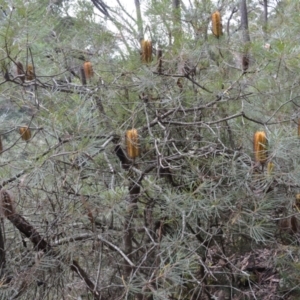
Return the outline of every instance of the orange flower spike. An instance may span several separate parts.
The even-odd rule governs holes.
[[[86,80],[87,79],[91,79],[89,78],[93,77],[94,73],[93,68],[91,62],[87,61],[86,61],[83,66],[83,68]]]
[[[136,129],[130,129],[132,130],[127,130],[125,137],[126,143],[127,154],[129,158],[133,159],[139,156],[140,152],[139,146],[139,142],[138,133]]]
[[[152,42],[149,40],[142,40],[141,44],[142,52],[142,62],[145,63],[150,63],[152,60]]]
[[[222,24],[221,15],[219,11],[217,11],[212,14],[212,31],[214,35],[218,38],[223,34],[222,31]]]
[[[254,135],[253,145],[254,149],[255,161],[264,164],[267,160],[267,142],[266,133],[263,131],[257,131]]]

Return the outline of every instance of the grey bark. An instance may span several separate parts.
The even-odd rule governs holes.
[[[249,28],[248,25],[248,16],[246,0],[241,0],[240,3],[241,22],[241,27],[243,39],[243,42],[246,43],[250,42]]]
[[[241,0],[240,3],[241,23],[242,37],[244,48],[242,55],[242,67],[243,71],[246,71],[249,67],[250,61],[250,57],[248,51],[248,44],[250,43],[250,39],[248,23],[248,16],[247,5],[246,0]]]
[[[263,4],[264,8],[264,26],[266,26],[268,22],[268,0],[264,0]]]
[[[175,8],[179,9],[180,5],[180,0],[173,0],[172,3],[173,8]]]

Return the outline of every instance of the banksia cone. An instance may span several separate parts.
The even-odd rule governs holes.
[[[19,132],[23,140],[27,141],[30,140],[31,136],[31,132],[29,128],[26,126],[22,127],[20,127],[19,130]]]
[[[183,90],[182,78],[178,78],[177,82],[176,83],[180,90],[181,93]]]
[[[246,71],[249,67],[250,62],[250,58],[248,53],[244,53],[242,56],[242,67],[243,71]]]
[[[85,75],[84,67],[83,66],[80,68],[81,76],[82,84],[85,85],[87,84],[87,81]]]
[[[94,74],[93,68],[91,62],[87,61],[83,64],[83,66],[84,74],[86,79],[90,79]]]
[[[23,66],[24,65],[20,62],[16,62],[17,70],[17,75],[20,76],[21,81],[24,82],[25,80],[25,74]]]
[[[222,25],[221,16],[219,11],[217,11],[212,14],[212,31],[214,35],[218,38],[223,34],[222,31]]]
[[[126,142],[127,155],[132,159],[133,159],[139,156],[139,144],[138,133],[136,129],[130,129],[132,130],[127,130],[125,138]]]
[[[152,42],[148,40],[142,40],[141,44],[142,50],[142,62],[147,63],[148,63],[152,61]]]
[[[157,57],[158,65],[157,70],[158,74],[162,74],[162,49],[157,49]]]
[[[257,131],[254,135],[253,146],[254,144],[254,149],[255,161],[263,164],[266,162],[267,158],[267,142],[266,133],[263,131]]]
[[[31,81],[29,80],[33,80],[35,76],[34,72],[33,67],[32,65],[28,65],[27,67],[26,74],[26,80]]]
[[[12,193],[4,189],[1,189],[0,194],[0,214],[2,218],[4,216],[9,218],[11,216],[15,214],[15,205]]]
[[[121,162],[123,170],[124,169],[128,169],[130,165],[130,162],[120,145],[117,145],[114,150],[117,156]]]

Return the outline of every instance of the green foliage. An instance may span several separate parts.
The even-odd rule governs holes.
[[[238,13],[231,9],[232,1],[224,1],[222,7],[215,7],[211,1],[197,1],[174,8],[171,1],[147,1],[143,17],[146,38],[153,41],[153,61],[147,64],[141,62],[137,23],[134,16],[125,13],[126,7],[109,7],[110,17],[102,18],[90,1],[57,1],[51,4],[46,1],[15,1],[14,9],[5,1],[1,1],[2,8],[5,12],[1,18],[0,40],[2,77],[0,87],[0,120],[3,149],[0,158],[1,187],[14,193],[15,219],[3,216],[4,200],[0,197],[1,218],[0,245],[4,242],[5,256],[0,250],[0,263],[5,261],[1,269],[0,296],[6,299],[16,297],[23,299],[54,299],[87,297],[100,299],[212,299],[221,296],[262,299],[271,293],[274,298],[289,294],[291,300],[298,292],[299,270],[296,247],[300,230],[295,195],[300,192],[298,123],[299,115],[299,55],[298,36],[299,18],[295,3],[282,2],[269,12],[267,30],[263,28],[262,7],[255,1],[249,1],[249,22],[250,44],[241,43]],[[266,165],[258,165],[253,158],[253,133],[258,130],[267,131],[269,159],[275,165],[271,174]],[[133,128],[138,130],[141,156],[133,161],[126,157],[125,131]],[[26,238],[19,232],[16,221],[23,218],[32,226],[53,250],[36,251],[37,244],[32,238],[34,231]],[[217,40],[210,31],[210,16],[217,8],[222,12],[224,36]],[[17,62],[22,62],[25,73],[29,64],[33,66],[35,78],[30,80],[17,72]],[[85,61],[90,61],[95,75],[84,84],[82,67]],[[32,137],[29,141],[22,140],[18,129],[22,126],[29,126]],[[162,49],[161,70],[156,56],[158,48]],[[249,67],[242,69],[245,52],[249,58]],[[226,23],[232,11],[232,15],[227,32]],[[289,14],[288,18],[281,13],[283,7]]]

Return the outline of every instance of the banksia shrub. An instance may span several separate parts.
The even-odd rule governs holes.
[[[266,162],[267,158],[267,142],[266,133],[263,131],[257,131],[254,135],[253,146],[254,144],[254,149],[255,161],[263,164]]]
[[[212,14],[212,31],[214,35],[218,38],[223,34],[222,31],[222,25],[221,16],[219,11],[217,11]]]
[[[85,79],[90,79],[94,74],[93,68],[91,62],[87,61],[83,64],[84,76],[85,74]]]
[[[27,141],[30,140],[31,136],[31,132],[29,128],[26,126],[22,127],[20,127],[19,130],[19,132],[23,140]]]
[[[34,72],[33,67],[32,65],[28,65],[27,67],[26,74],[26,80],[31,81],[29,80],[33,80],[35,76]]]
[[[148,40],[142,40],[141,44],[142,50],[142,62],[147,63],[148,63],[152,61],[152,42]]]
[[[140,149],[139,148],[139,144],[138,133],[136,129],[130,129],[132,130],[127,130],[125,138],[126,142],[127,155],[132,159],[133,159],[139,156]]]

